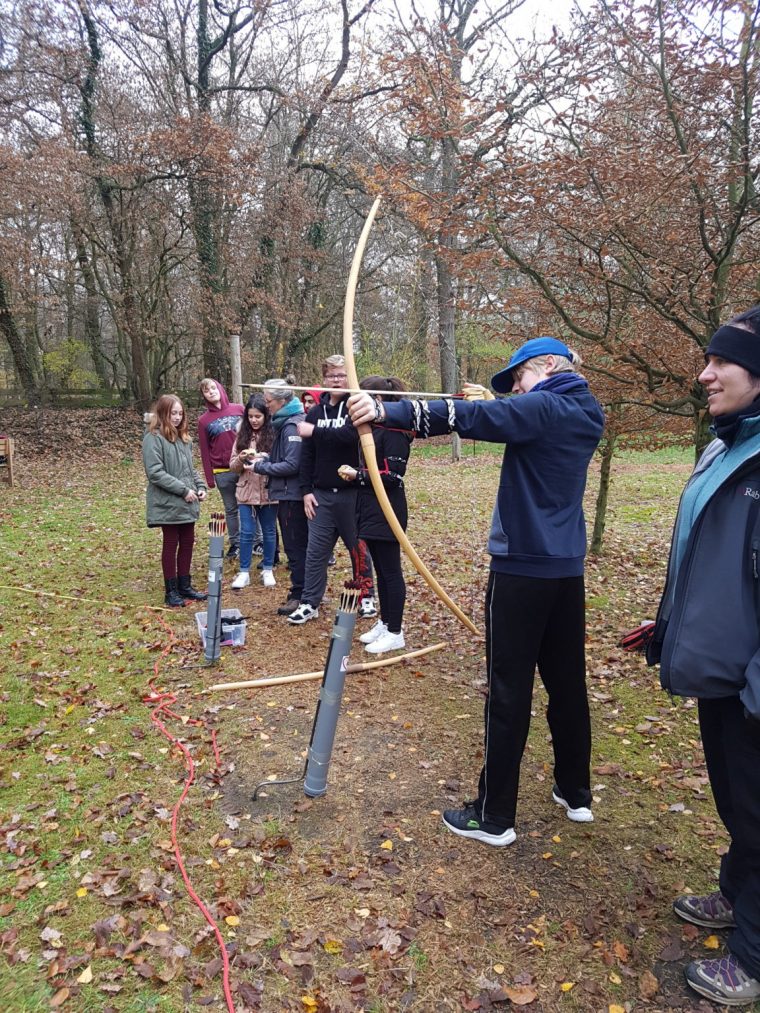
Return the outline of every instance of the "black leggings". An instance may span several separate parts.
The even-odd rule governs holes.
[[[400,546],[397,541],[369,539],[364,539],[370,553],[375,570],[381,617],[390,632],[397,633],[401,631],[406,595],[406,587],[401,566],[401,557]]]

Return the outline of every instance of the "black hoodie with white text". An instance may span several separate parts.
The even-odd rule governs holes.
[[[299,475],[302,497],[321,488],[341,490],[355,488],[355,483],[344,481],[338,474],[338,468],[342,465],[348,465],[358,470],[359,465],[358,438],[355,446],[347,446],[325,441],[318,444],[313,439],[305,439],[303,443]],[[318,428],[340,428],[352,424],[345,405],[349,395],[344,395],[337,404],[331,404],[329,392],[322,392],[319,404],[309,410],[304,420]]]

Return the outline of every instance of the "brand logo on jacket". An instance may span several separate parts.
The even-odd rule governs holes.
[[[347,423],[347,416],[340,416],[333,418],[323,418],[318,420],[316,424],[318,428],[341,428]]]
[[[760,499],[760,490],[746,485],[743,495],[748,496],[756,500]]]

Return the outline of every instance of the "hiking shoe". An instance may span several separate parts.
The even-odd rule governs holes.
[[[378,615],[374,597],[364,597],[360,603],[358,612],[359,618],[372,618]]]
[[[572,808],[566,800],[561,795],[558,788],[555,783],[552,792],[552,797],[554,801],[565,809],[568,819],[575,822],[593,822],[594,818],[593,814],[590,808],[581,806],[583,807]]]
[[[239,547],[236,545],[231,545],[226,553],[225,558],[228,561],[233,561],[238,559],[239,553]]]
[[[231,585],[231,589],[238,590],[250,586],[250,576],[249,571],[241,570],[234,579]]]
[[[382,620],[378,620],[371,629],[359,637],[360,642],[364,644],[371,644],[387,632],[387,627]]]
[[[318,609],[314,608],[308,603],[301,603],[288,617],[288,622],[299,625],[307,622],[310,620],[318,618],[319,614]]]
[[[395,633],[386,630],[383,634],[365,647],[366,652],[372,654],[380,654],[405,647],[405,640],[403,632]]]
[[[760,981],[749,976],[744,970],[732,954],[722,958],[699,960],[689,964],[685,972],[687,983],[699,994],[715,1002],[730,1006],[749,1005],[760,997]]]
[[[735,922],[731,903],[724,897],[719,890],[709,895],[705,896],[684,895],[677,898],[673,903],[674,912],[682,919],[693,924],[709,928],[725,928],[734,926]]]
[[[276,586],[276,580],[273,573],[272,569],[263,569],[262,574],[262,582],[265,587],[272,587]]]
[[[300,600],[291,596],[282,606],[277,608],[277,614],[280,615],[288,616],[298,608],[300,604]]]
[[[457,835],[474,839],[498,847],[508,846],[515,841],[516,835],[513,828],[504,828],[483,820],[478,816],[474,805],[466,805],[462,810],[445,810],[442,819],[447,828]]]

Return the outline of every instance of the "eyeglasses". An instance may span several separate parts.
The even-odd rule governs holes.
[[[329,374],[325,376],[325,380],[343,380],[347,379],[347,373],[342,373],[340,374]]]

